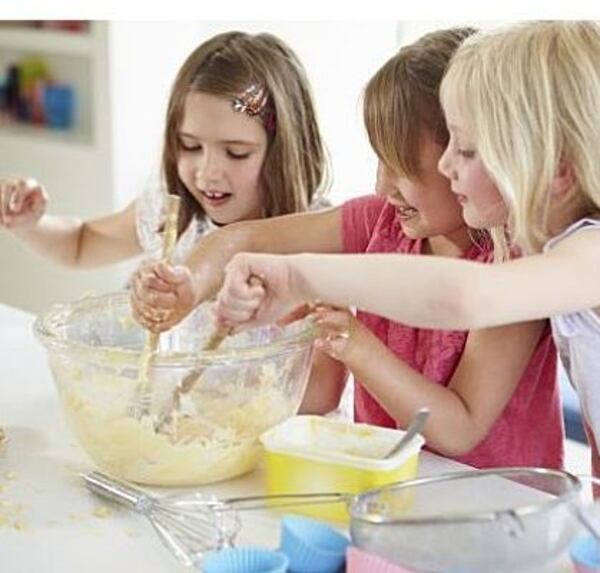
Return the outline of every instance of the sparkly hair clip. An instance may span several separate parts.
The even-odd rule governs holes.
[[[233,110],[237,112],[244,113],[250,117],[260,117],[268,133],[273,134],[275,130],[275,111],[271,103],[267,89],[262,85],[252,84],[238,95],[233,98],[232,103]]]
[[[251,117],[257,116],[262,114],[268,102],[268,94],[265,88],[256,84],[252,84],[233,99],[232,104],[234,110],[238,112],[244,113]]]

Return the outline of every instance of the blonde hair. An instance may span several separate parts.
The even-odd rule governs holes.
[[[567,160],[573,168],[574,183],[568,194],[580,205],[579,216],[597,212],[600,205],[600,165],[597,157],[600,146],[600,27],[594,22],[532,22],[474,36],[465,41],[457,51],[442,84],[442,101],[452,98],[462,111],[481,160],[509,206],[511,239],[530,252],[539,252],[552,233],[548,219],[556,207],[551,203],[550,188],[562,160]]]
[[[415,42],[402,48],[380,68],[367,84],[364,94],[363,117],[371,145],[381,161],[393,171],[408,177],[418,177],[420,173],[419,160],[423,131],[428,130],[442,147],[447,145],[449,136],[439,98],[440,84],[452,56],[463,40],[475,32],[475,28],[464,27],[436,31],[423,36]]]
[[[267,129],[268,147],[261,172],[261,183],[264,194],[263,216],[269,217],[307,210],[317,195],[324,194],[329,185],[329,165],[318,125],[312,96],[305,71],[294,52],[282,41],[273,35],[264,33],[255,35],[235,31],[217,35],[200,45],[187,59],[179,71],[171,92],[167,112],[162,164],[163,175],[169,193],[182,196],[183,212],[179,222],[179,233],[184,232],[193,217],[205,217],[202,208],[187,189],[178,174],[177,166],[180,150],[178,134],[181,125],[186,97],[189,93],[200,92],[225,98],[233,102],[250,86],[259,86],[267,91],[269,105],[274,113],[274,126]]]

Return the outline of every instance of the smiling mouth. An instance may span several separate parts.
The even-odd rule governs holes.
[[[202,195],[208,199],[211,200],[221,200],[227,198],[231,196],[231,193],[226,193],[214,191],[201,191]]]
[[[414,208],[410,207],[404,207],[396,206],[396,211],[398,215],[398,217],[402,220],[406,220],[411,218],[418,214],[418,210]]]

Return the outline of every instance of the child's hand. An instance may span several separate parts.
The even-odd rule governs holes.
[[[323,351],[338,360],[350,366],[350,362],[360,359],[360,351],[366,349],[371,332],[348,310],[328,306],[318,305],[313,310],[312,319],[317,328],[319,334],[315,344],[316,348]]]
[[[135,273],[132,282],[131,304],[134,318],[145,328],[154,332],[161,332],[169,329],[178,323],[192,311],[195,305],[195,287],[191,271],[185,266],[174,267],[164,261],[143,263]]]
[[[291,270],[287,262],[287,258],[282,256],[244,253],[236,255],[227,266],[225,280],[217,299],[215,310],[218,323],[234,327],[250,327],[274,322],[301,301],[295,291]]]
[[[6,178],[0,180],[0,228],[14,229],[32,227],[46,211],[48,199],[45,189],[36,180],[28,178]]]

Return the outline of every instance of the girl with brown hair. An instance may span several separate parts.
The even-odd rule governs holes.
[[[182,200],[175,260],[182,260],[196,242],[212,229],[238,221],[299,212],[322,205],[322,195],[328,184],[328,166],[306,74],[294,52],[281,40],[270,34],[251,35],[241,32],[229,32],[218,35],[203,43],[187,58],[176,77],[168,104],[162,162],[163,186],[142,194],[121,211],[110,215],[85,221],[46,214],[48,198],[43,186],[31,179],[13,178],[0,181],[0,226],[11,231],[35,251],[52,261],[74,267],[90,267],[113,263],[140,254],[160,256],[162,229],[164,225],[163,205],[167,193],[179,195]]]

